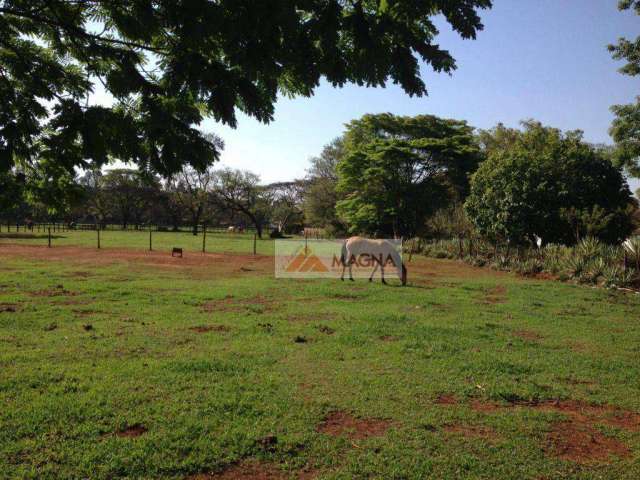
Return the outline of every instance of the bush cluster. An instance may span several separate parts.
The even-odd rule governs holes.
[[[481,267],[488,266],[497,270],[512,271],[524,276],[534,276],[540,274],[546,274],[564,281],[572,280],[582,284],[598,285],[608,288],[627,288],[640,285],[640,237],[633,237],[620,245],[608,245],[593,237],[586,237],[573,247],[556,244],[549,244],[539,248],[531,247],[511,249],[506,246],[498,246],[486,240],[460,239],[427,241],[423,239],[414,239],[408,242],[408,252],[420,253],[433,258],[448,259],[459,258],[472,265]]]

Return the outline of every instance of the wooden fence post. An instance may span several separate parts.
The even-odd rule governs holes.
[[[202,249],[202,253],[205,253],[206,249],[206,233],[207,231],[206,224],[203,224],[202,229],[203,236]]]
[[[101,248],[100,235],[100,229],[98,225],[96,229],[97,233],[97,248],[99,249]]]
[[[152,251],[152,228],[150,225],[149,230],[149,251]]]
[[[49,227],[48,232],[48,248],[51,248],[51,227]]]
[[[256,255],[257,249],[257,235],[258,234],[254,233],[253,248],[253,255]]]

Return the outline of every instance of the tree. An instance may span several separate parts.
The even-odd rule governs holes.
[[[85,190],[85,213],[93,217],[96,225],[104,226],[107,222],[111,214],[111,202],[109,196],[109,192],[103,188],[104,180],[104,176],[103,171],[99,170],[89,170],[79,179],[79,183]]]
[[[146,173],[131,169],[114,169],[105,173],[100,180],[100,187],[108,202],[111,215],[119,220],[125,230],[133,222],[137,229],[144,221],[144,215],[153,201],[158,188],[157,180]]]
[[[198,235],[198,226],[207,212],[207,208],[210,204],[211,200],[211,193],[215,183],[215,172],[211,169],[200,171],[196,170],[190,167],[184,167],[182,171],[170,178],[167,182],[167,190],[171,192],[172,196],[175,201],[182,209],[188,213],[191,222],[193,235]]]
[[[468,174],[475,170],[480,159],[480,152],[471,128],[463,121],[449,120],[427,115],[412,117],[399,117],[389,114],[365,115],[349,124],[345,137],[345,156],[338,166],[339,182],[337,191],[345,196],[337,204],[338,213],[350,227],[351,232],[363,232],[375,235],[414,236],[423,228],[427,217],[437,209],[450,201],[461,201],[468,191]]]
[[[515,244],[533,243],[536,234],[546,242],[571,244],[588,235],[596,236],[607,242],[614,243],[626,237],[632,229],[628,210],[632,202],[631,194],[621,171],[608,160],[601,150],[582,141],[582,133],[578,131],[563,133],[559,130],[542,126],[538,121],[523,122],[524,130],[519,132],[513,143],[505,144],[491,153],[472,177],[470,194],[465,203],[466,211],[480,233],[496,241],[508,241]]]
[[[24,201],[24,174],[14,171],[10,171],[6,172],[0,172],[0,216],[6,219],[8,219],[16,214],[20,206]]]
[[[272,120],[277,94],[311,96],[323,76],[335,88],[348,82],[370,86],[383,86],[389,81],[400,85],[409,95],[426,95],[426,87],[420,76],[420,60],[430,65],[435,71],[450,73],[457,67],[449,52],[432,41],[438,32],[430,17],[440,15],[465,39],[472,38],[483,28],[477,11],[491,7],[491,0],[357,0],[290,0],[277,2],[142,0],[0,0],[0,98],[4,99],[0,119],[0,167],[4,172],[17,162],[53,162],[71,173],[75,167],[99,168],[113,158],[137,164],[142,171],[150,169],[165,176],[177,173],[185,164],[201,171],[218,158],[219,149],[196,128],[206,116],[236,127],[236,109],[265,122]],[[101,84],[116,102],[112,107],[88,104],[87,99],[95,84]]]
[[[612,107],[615,118],[610,129],[610,133],[618,148],[615,156],[617,164],[626,168],[629,174],[636,177],[640,177],[640,97],[637,97],[635,103],[624,105],[616,105]],[[618,70],[623,74],[633,76],[640,76],[640,36],[633,40],[621,38],[616,45],[609,45],[608,48],[615,60],[622,60],[626,61],[625,65]],[[636,13],[640,15],[640,0],[619,0],[619,10],[634,9]]]
[[[270,213],[272,200],[268,190],[260,184],[260,177],[250,172],[230,169],[224,169],[217,172],[214,193],[214,199],[221,207],[228,210],[232,213],[239,213],[245,216],[254,225],[258,237],[262,238],[263,227],[268,222]]]
[[[337,191],[338,176],[337,165],[344,155],[343,139],[340,137],[335,139],[329,144],[325,146],[319,156],[311,158],[311,166],[307,173],[303,204],[305,220],[310,226],[325,228],[333,233],[340,233],[346,229],[336,212],[336,203],[340,197]]]
[[[266,186],[266,191],[268,191],[271,199],[271,217],[275,224],[278,233],[283,234],[289,225],[297,219],[300,224],[303,212],[302,210],[303,194],[305,187],[305,182],[300,180],[295,180],[290,182],[278,182]]]

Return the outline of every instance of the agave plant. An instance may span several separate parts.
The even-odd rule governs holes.
[[[601,252],[604,245],[597,238],[591,237],[587,237],[582,240],[579,243],[575,248],[575,253],[586,260],[590,260],[600,255]]]
[[[628,260],[632,263],[636,269],[640,271],[640,236],[636,236],[630,238],[623,243],[623,247]]]
[[[617,265],[610,265],[602,271],[603,283],[606,288],[613,288],[623,286],[622,284],[624,275],[624,269]]]
[[[583,257],[574,255],[568,258],[565,262],[565,267],[568,272],[569,276],[573,278],[579,278],[586,272],[587,263]]]
[[[598,278],[603,275],[604,271],[607,269],[608,265],[603,257],[598,257],[591,261],[588,265],[588,274],[593,282],[597,282]]]

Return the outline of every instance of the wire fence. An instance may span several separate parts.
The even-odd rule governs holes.
[[[259,255],[274,255],[274,243],[267,233],[260,239],[255,230],[224,227],[210,227],[200,224],[196,230],[192,227],[176,229],[159,225],[147,225],[136,228],[122,228],[122,226],[112,225],[79,224],[53,223],[13,224],[1,224],[0,229],[0,243],[10,244],[46,246],[50,248],[69,246],[101,249],[116,248],[171,252],[176,248],[186,252],[217,253],[229,253]]]

